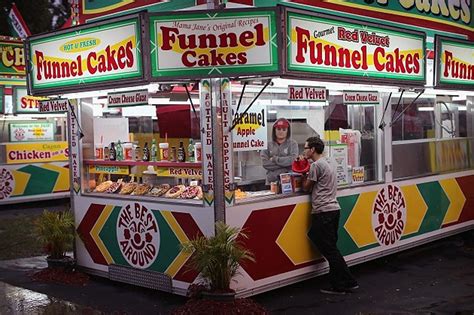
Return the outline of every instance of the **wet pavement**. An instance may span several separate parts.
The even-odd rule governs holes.
[[[259,295],[252,298],[274,314],[474,314],[474,230],[471,231],[410,250],[362,264],[351,268],[361,287],[357,292],[343,296],[330,296],[319,293],[319,289],[327,285],[326,276],[319,277]],[[0,314],[167,314],[174,308],[185,303],[187,298],[113,282],[103,278],[93,277],[85,287],[35,282],[30,277],[32,273],[46,267],[44,257],[31,258],[0,262]]]

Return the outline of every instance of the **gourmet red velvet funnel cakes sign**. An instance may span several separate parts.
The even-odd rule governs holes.
[[[288,70],[321,74],[333,79],[343,77],[357,77],[369,80],[387,81],[417,81],[424,84],[425,80],[425,38],[423,34],[408,31],[404,32],[393,29],[386,29],[347,20],[329,19],[324,17],[309,15],[288,11],[286,18],[288,43],[287,47],[288,59]]]

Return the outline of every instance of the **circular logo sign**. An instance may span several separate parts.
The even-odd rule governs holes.
[[[377,195],[373,205],[372,220],[372,227],[379,244],[384,245],[392,245],[400,239],[406,225],[406,202],[402,191],[398,186],[392,185],[388,185],[380,190]]]
[[[122,208],[119,214],[117,222],[117,238],[122,255],[131,266],[144,269],[149,267],[155,260],[158,254],[160,244],[159,231],[156,219],[150,210],[137,202],[132,205],[128,205]]]
[[[13,176],[10,171],[4,168],[0,168],[0,200],[1,200],[9,198],[14,188],[14,180]]]

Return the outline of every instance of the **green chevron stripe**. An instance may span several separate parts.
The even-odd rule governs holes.
[[[345,229],[344,226],[357,202],[359,195],[351,195],[337,198],[338,201],[341,208],[340,213],[341,215],[339,224],[338,241],[338,247],[340,250],[342,255],[347,255],[362,251],[370,248],[377,247],[379,244],[374,244],[359,248]]]
[[[116,206],[112,211],[108,219],[105,223],[102,229],[99,233],[99,236],[108,250],[113,259],[115,264],[129,266],[128,262],[124,258],[120,250],[117,238],[117,225],[118,217],[122,206]]]
[[[150,267],[150,269],[161,272],[164,272],[171,264],[178,255],[179,255],[180,251],[179,245],[180,243],[178,239],[174,233],[171,228],[163,217],[160,211],[152,211],[155,215],[159,228],[160,234],[160,245],[158,254],[157,258],[154,263]]]
[[[428,208],[422,223],[418,232],[406,236],[401,239],[403,239],[415,236],[440,229],[444,218],[449,207],[450,202],[438,181],[428,183],[418,184],[417,187],[421,194]]]
[[[30,195],[45,194],[53,192],[55,184],[60,173],[50,170],[46,169],[32,165],[28,165],[17,170],[31,175],[25,189],[23,196]]]

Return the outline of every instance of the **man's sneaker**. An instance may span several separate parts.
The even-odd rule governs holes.
[[[346,294],[346,290],[337,288],[330,287],[330,288],[319,289],[321,293],[337,295],[342,295]]]
[[[345,291],[349,293],[350,293],[358,289],[360,287],[358,286],[360,285],[356,284],[345,288]]]

